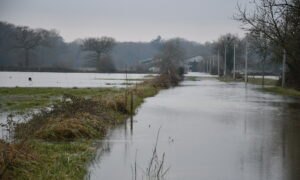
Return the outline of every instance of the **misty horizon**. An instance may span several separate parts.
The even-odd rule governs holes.
[[[229,32],[242,36],[244,35],[238,23],[231,18],[236,11],[237,2],[245,4],[246,0],[232,0],[224,2],[219,0],[207,1],[198,1],[194,0],[170,2],[169,0],[163,1],[153,1],[149,2],[145,1],[141,2],[135,0],[130,2],[126,2],[121,0],[114,0],[109,2],[92,0],[87,2],[73,1],[53,1],[49,2],[32,0],[23,1],[21,2],[13,0],[1,0],[0,13],[0,21],[11,23],[17,25],[28,26],[32,28],[54,29],[59,32],[66,42],[71,42],[79,38],[108,36],[113,37],[120,42],[148,42],[154,39],[159,35],[165,39],[170,39],[176,37],[181,37],[188,40],[201,43],[210,42],[216,39],[225,32]]]

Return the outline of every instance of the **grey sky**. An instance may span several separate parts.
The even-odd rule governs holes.
[[[150,41],[160,34],[163,38],[182,37],[191,40],[201,42],[209,41],[217,39],[220,35],[229,32],[241,35],[244,33],[239,29],[239,24],[231,19],[236,10],[237,1],[242,3],[248,0],[0,0],[0,20],[20,25],[26,25],[35,28],[57,29],[66,41],[71,41],[77,38],[104,36],[111,36],[120,41]]]

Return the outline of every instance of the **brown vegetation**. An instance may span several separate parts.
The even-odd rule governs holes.
[[[5,142],[2,140],[0,140],[0,179],[12,179],[9,175],[11,170],[12,172],[13,170],[13,165],[18,163],[18,161],[20,161],[25,160],[23,161],[32,160],[37,160],[38,158],[38,156],[32,152],[31,148],[27,144],[23,142],[23,143],[12,144]]]

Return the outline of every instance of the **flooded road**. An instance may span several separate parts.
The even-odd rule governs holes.
[[[171,89],[161,91],[157,96],[147,99],[134,118],[133,128],[131,132],[129,122],[124,126],[120,126],[109,133],[106,139],[101,142],[101,146],[98,151],[98,158],[90,168],[90,179],[116,179],[131,180],[133,175],[132,169],[136,158],[138,179],[145,178],[144,171],[147,167],[151,157],[158,129],[161,128],[158,144],[158,153],[160,157],[165,151],[165,167],[170,167],[165,179],[176,180],[207,180],[300,180],[300,100],[274,95],[258,91],[251,84],[245,89],[244,83],[225,83],[212,79],[202,79],[198,81],[184,81],[181,86]]]

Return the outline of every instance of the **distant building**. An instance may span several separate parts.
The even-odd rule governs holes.
[[[185,71],[185,72],[189,72],[194,71],[195,67],[196,68],[195,66],[198,66],[196,65],[205,59],[201,56],[194,56],[186,59],[184,59],[183,63]]]
[[[160,72],[160,68],[158,67],[150,67],[148,70],[151,72],[155,73],[159,73]]]
[[[79,67],[81,68],[76,68],[76,70],[86,72],[92,72],[97,71],[97,68],[93,67]]]
[[[155,73],[159,73],[160,69],[158,66],[158,65],[161,60],[162,59],[148,58],[146,59],[140,60],[139,63],[143,65],[148,71]]]
[[[187,72],[194,71],[198,63],[204,60],[205,59],[201,56],[195,56],[188,58],[184,59],[180,65],[178,65],[184,67],[186,73]],[[159,73],[160,69],[158,65],[161,60],[162,59],[148,58],[146,59],[140,60],[139,63],[149,71],[155,73]]]

